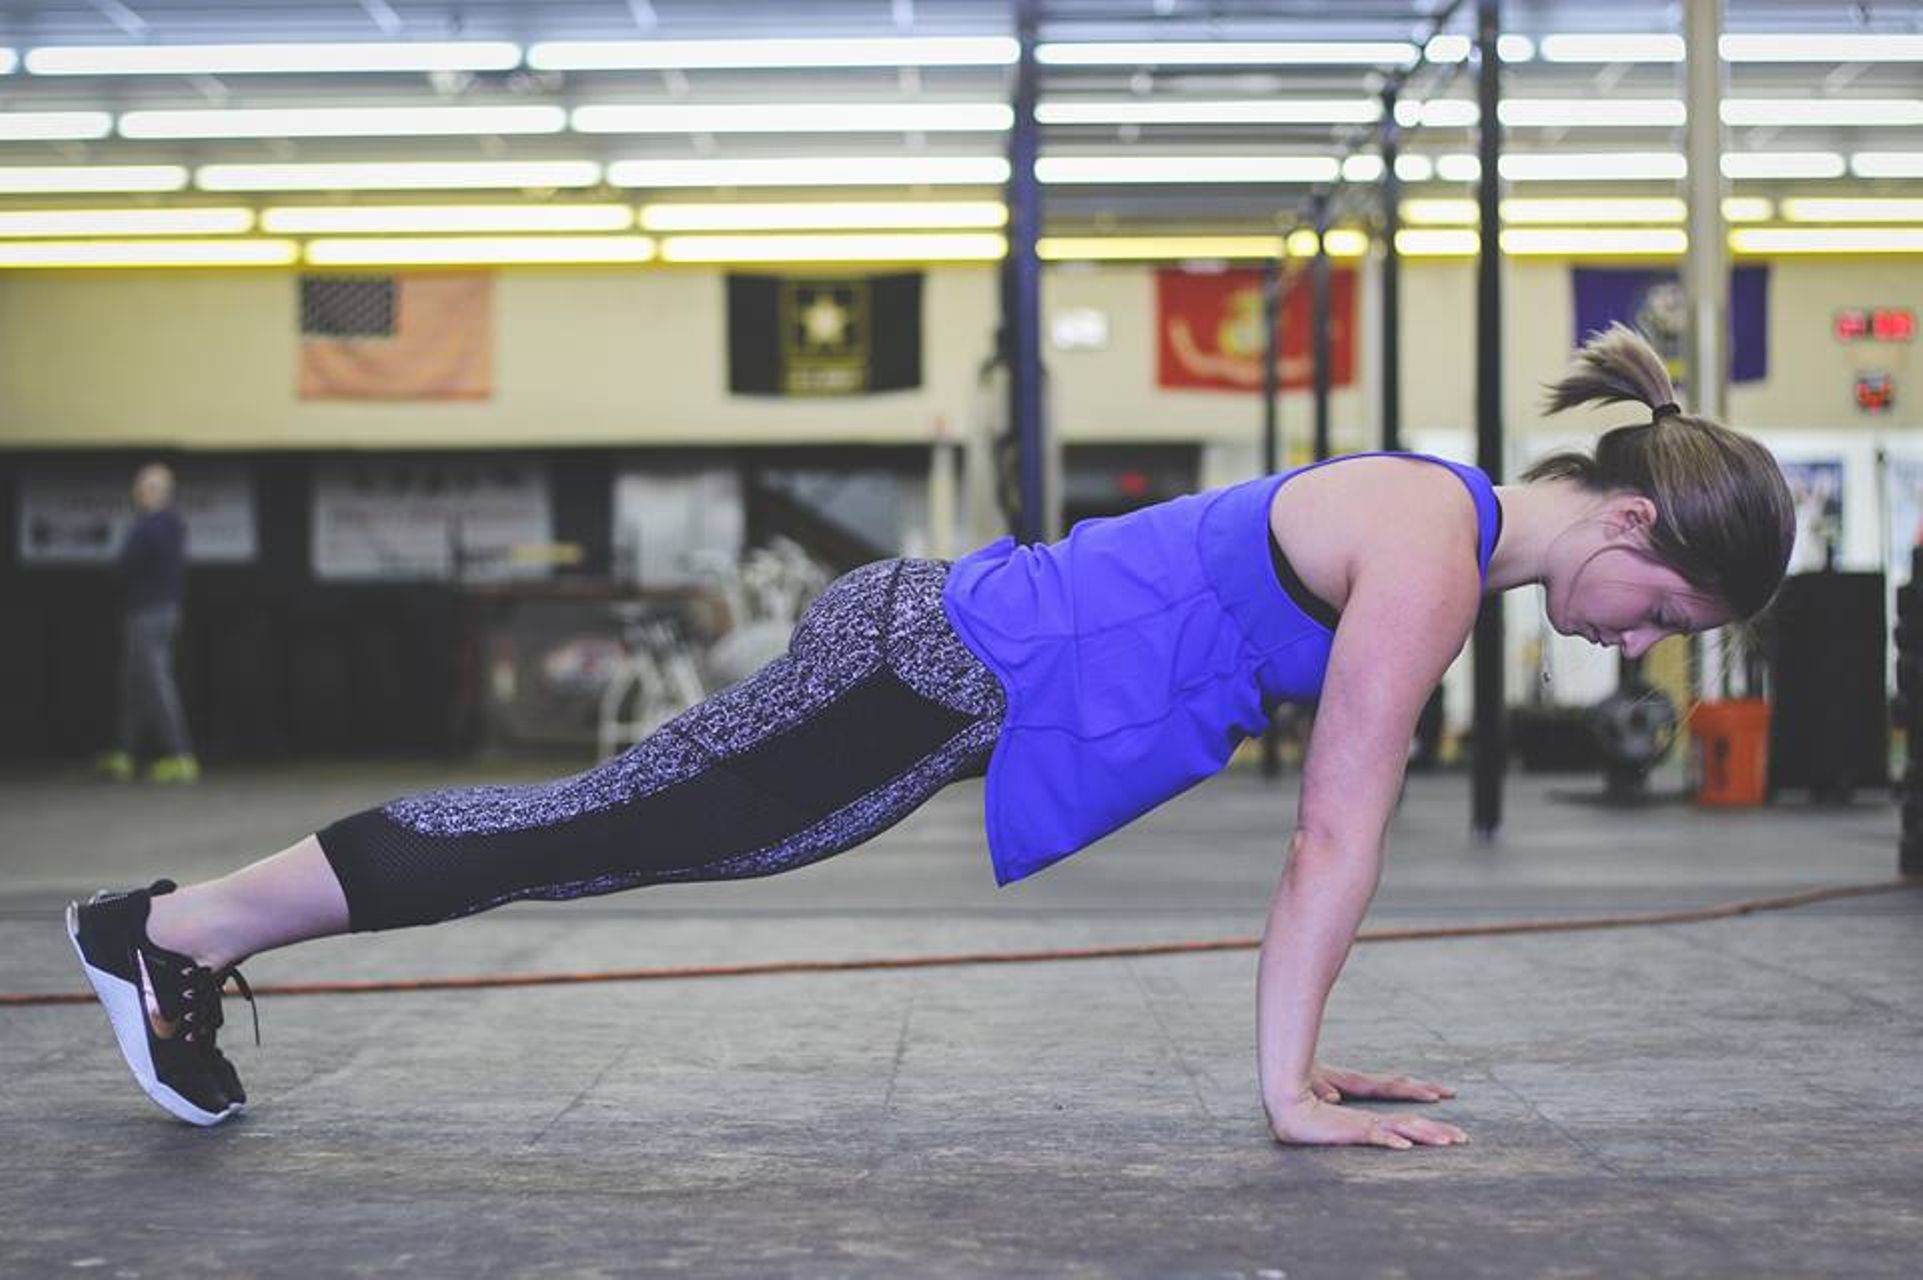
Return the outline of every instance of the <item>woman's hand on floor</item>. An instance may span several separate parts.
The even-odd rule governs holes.
[[[1315,1145],[1378,1145],[1402,1150],[1416,1145],[1450,1145],[1468,1142],[1468,1136],[1457,1126],[1404,1113],[1376,1113],[1326,1102],[1306,1089],[1288,1103],[1268,1108],[1271,1128],[1276,1140],[1286,1144]]]
[[[1430,1102],[1455,1097],[1455,1091],[1447,1086],[1402,1075],[1374,1074],[1349,1070],[1316,1062],[1309,1071],[1308,1089],[1316,1098],[1329,1103],[1340,1103],[1344,1098]]]

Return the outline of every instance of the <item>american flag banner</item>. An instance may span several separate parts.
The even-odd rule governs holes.
[[[328,274],[299,277],[300,340],[297,380],[300,399],[486,399],[492,394],[492,274],[468,272],[429,272],[400,274]]]

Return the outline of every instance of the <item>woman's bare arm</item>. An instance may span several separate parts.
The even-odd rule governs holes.
[[[1368,1126],[1384,1118],[1349,1111],[1363,1127],[1347,1138],[1342,1124],[1308,1126],[1302,1119],[1316,1110],[1342,1112],[1317,1101],[1307,1086],[1324,1007],[1379,880],[1386,829],[1404,776],[1407,752],[1421,708],[1473,625],[1480,598],[1479,579],[1462,537],[1438,537],[1434,513],[1416,512],[1380,515],[1380,526],[1360,549],[1336,636],[1310,742],[1295,833],[1267,921],[1258,969],[1258,1063],[1262,1094],[1278,1136],[1287,1140],[1396,1142],[1391,1132],[1370,1138]]]

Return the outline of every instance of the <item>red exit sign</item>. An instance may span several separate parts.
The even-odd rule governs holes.
[[[1905,307],[1876,307],[1872,308],[1845,308],[1835,313],[1833,331],[1837,340],[1843,342],[1866,341],[1897,342],[1912,342],[1916,332],[1916,315],[1913,309]]]

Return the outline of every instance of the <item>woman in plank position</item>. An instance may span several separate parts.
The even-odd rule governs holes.
[[[1285,1143],[1403,1146],[1464,1142],[1462,1130],[1441,1120],[1343,1107],[1344,1097],[1431,1102],[1453,1095],[1438,1083],[1338,1069],[1315,1058],[1322,1010],[1380,878],[1385,837],[1419,710],[1469,634],[1485,595],[1539,583],[1553,627],[1638,657],[1660,639],[1748,619],[1768,604],[1784,575],[1795,528],[1790,494],[1773,456],[1748,436],[1681,411],[1660,358],[1620,325],[1590,341],[1548,400],[1552,411],[1589,403],[1637,403],[1645,412],[1601,436],[1594,453],[1558,452],[1503,487],[1473,467],[1419,454],[1356,454],[1079,525],[1057,544],[1022,546],[1005,537],[957,561],[885,559],[839,577],[799,620],[787,653],[589,771],[543,784],[463,788],[411,796],[339,820],[278,853],[209,883],[104,893],[68,909],[69,932],[137,1080],[169,1112],[199,1125],[221,1122],[246,1100],[236,1072],[216,1045],[222,987],[243,958],[308,938],[444,922],[520,899],[566,899],[653,884],[760,876],[794,869],[856,846],[895,824],[952,780],[985,773],[985,837],[998,884],[1032,875],[1220,770],[1281,699],[1319,698],[1292,839],[1267,920],[1257,972],[1258,1077],[1272,1132]]]

